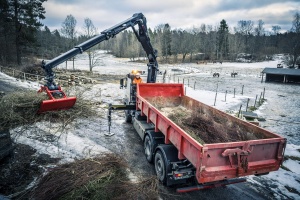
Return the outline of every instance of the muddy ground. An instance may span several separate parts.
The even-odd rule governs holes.
[[[45,154],[40,155],[36,153],[36,150],[27,145],[15,144],[14,152],[11,157],[2,161],[0,166],[1,174],[6,174],[1,177],[0,194],[7,196],[10,195],[11,199],[28,199],[28,195],[31,190],[32,183],[35,183],[36,178],[42,176],[45,170],[49,169],[59,161],[59,159],[52,158]],[[146,161],[144,154],[143,143],[131,124],[123,123],[121,124],[113,124],[112,131],[117,135],[107,138],[102,138],[96,142],[103,144],[103,146],[113,152],[123,156],[127,162],[133,174],[139,177],[146,177],[155,175],[154,166]],[[265,190],[261,193],[258,188],[249,183],[239,183],[241,184],[232,185],[225,187],[187,193],[181,194],[176,193],[176,187],[166,187],[159,183],[159,194],[161,199],[210,199],[272,199],[272,194]],[[124,132],[125,135],[119,133],[119,131]],[[98,123],[95,121],[91,121],[91,123]],[[122,113],[118,113],[120,116]]]
[[[11,156],[1,161],[0,166],[0,171],[1,175],[0,180],[0,194],[5,196],[0,196],[0,199],[5,197],[6,195],[12,199],[28,199],[28,194],[36,180],[40,176],[42,176],[46,169],[56,164],[60,159],[50,157],[49,155],[36,153],[36,150],[26,145],[18,144],[14,144],[14,149]],[[118,124],[114,124],[112,131],[116,133],[123,132],[121,134],[107,138],[102,138],[99,142],[106,148],[125,157],[128,163],[132,172],[137,176],[150,176],[155,175],[154,166],[146,161],[144,154],[143,143],[131,124],[124,123]],[[176,193],[176,187],[172,187],[168,188],[160,184],[159,189],[160,198],[163,199],[270,199],[274,198],[273,194],[264,188],[261,192],[261,188],[246,182],[225,187],[187,193],[181,194]],[[121,118],[122,118],[123,113],[114,113]]]
[[[57,158],[52,158],[46,154],[36,154],[36,150],[31,147],[27,145],[19,144],[13,144],[14,148],[10,156],[7,157],[0,162],[0,194],[7,196],[13,199],[27,199],[27,194],[32,188],[30,184],[35,182],[36,178],[42,175],[45,171],[45,167],[51,164],[55,164],[60,160]]]

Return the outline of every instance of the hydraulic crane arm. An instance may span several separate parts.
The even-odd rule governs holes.
[[[105,40],[107,40],[113,37],[122,31],[130,27],[132,28],[138,40],[141,44],[145,51],[149,60],[148,67],[148,73],[147,82],[152,83],[156,82],[156,77],[158,69],[158,64],[156,59],[157,53],[152,46],[150,42],[150,39],[148,35],[147,24],[145,16],[141,13],[136,13],[130,18],[112,27],[101,32],[101,34],[92,38],[88,40],[83,43],[76,46],[72,49],[65,53],[53,59],[46,63],[43,60],[42,64],[42,68],[46,71],[47,86],[51,91],[57,88],[54,82],[54,72],[51,70],[58,65],[80,53],[82,53],[87,50]],[[133,27],[138,24],[138,31]]]

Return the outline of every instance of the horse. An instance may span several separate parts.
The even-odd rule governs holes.
[[[217,77],[215,76],[219,77],[220,75],[220,74],[215,72],[213,75],[213,77]]]
[[[232,72],[231,75],[231,77],[234,77],[239,74],[236,72]]]

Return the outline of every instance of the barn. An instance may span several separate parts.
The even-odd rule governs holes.
[[[265,68],[262,72],[262,82],[265,73],[265,82],[274,82],[293,83],[300,83],[300,69],[279,68],[278,68]]]

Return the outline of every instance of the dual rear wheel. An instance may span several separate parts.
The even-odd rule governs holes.
[[[167,176],[166,169],[166,163],[165,159],[161,150],[157,150],[154,156],[153,155],[154,146],[153,143],[150,138],[149,135],[146,135],[144,142],[144,150],[145,156],[148,162],[151,163],[155,162],[154,163],[156,174],[159,180],[164,184],[166,183]]]
[[[159,150],[158,150],[155,155],[154,162],[156,174],[159,180],[164,184],[166,184],[167,177],[166,168],[166,162],[163,156],[161,151]]]

